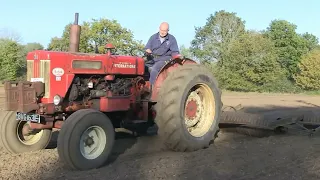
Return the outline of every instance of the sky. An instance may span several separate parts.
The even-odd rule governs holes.
[[[150,36],[158,31],[159,25],[163,20],[170,24],[170,33],[176,37],[179,46],[184,45],[188,48],[195,34],[195,27],[203,26],[209,16],[217,11],[222,10],[235,13],[246,22],[246,29],[261,30],[266,29],[272,20],[277,19],[283,19],[295,24],[298,26],[297,31],[299,33],[309,32],[320,38],[320,22],[319,24],[320,13],[319,9],[320,5],[320,0],[277,0],[270,0],[266,1],[260,0],[183,0],[161,0],[157,1],[137,0],[132,1],[128,0],[94,0],[90,1],[78,0],[51,0],[53,1],[37,0],[28,1],[20,0],[0,0],[1,7],[0,14],[0,36],[9,32],[20,35],[22,43],[35,42],[39,42],[46,48],[53,36],[61,36],[66,24],[73,22],[75,12],[79,13],[79,23],[93,19],[105,18],[117,20],[124,27],[129,29],[133,32],[135,40],[141,40],[146,43]]]

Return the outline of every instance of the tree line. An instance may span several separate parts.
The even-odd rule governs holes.
[[[318,73],[318,68],[320,61],[319,42],[317,37],[307,32],[302,34],[296,33],[297,25],[284,20],[278,19],[272,20],[266,29],[259,31],[250,30],[245,28],[245,21],[232,12],[227,12],[222,10],[210,15],[204,26],[195,28],[196,35],[189,49],[185,49],[189,55],[198,60],[203,64],[212,69],[212,71],[217,77],[222,88],[233,91],[281,92],[297,92],[313,90],[318,90],[320,83],[320,73]]]
[[[320,64],[320,47],[318,38],[312,34],[307,32],[302,34],[296,33],[297,25],[284,20],[275,19],[270,22],[269,26],[262,30],[258,31],[246,29],[245,21],[232,12],[222,10],[216,12],[208,17],[204,26],[195,28],[195,36],[191,43],[189,49],[182,45],[180,48],[183,55],[196,60],[211,70],[217,78],[222,89],[247,92],[251,91],[266,92],[289,92],[293,93],[305,91],[316,90],[320,89],[320,72],[318,71]],[[91,19],[93,20],[81,24],[80,52],[89,53],[104,53],[104,45],[107,43],[113,43],[118,54],[130,55],[134,55],[145,46],[141,41],[135,39],[132,31],[122,26],[116,20],[102,19]],[[26,69],[26,64],[25,59],[26,53],[36,49],[45,49],[38,43],[30,43],[23,45],[14,40],[6,38],[0,38],[0,80],[7,79],[16,79],[24,76]],[[48,45],[47,50],[58,51],[67,51],[69,46],[69,33],[71,23],[66,25],[60,37],[53,37]]]

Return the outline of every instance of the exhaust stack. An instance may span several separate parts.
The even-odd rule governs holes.
[[[78,24],[79,13],[75,13],[75,19],[73,25],[71,25],[70,32],[69,48],[69,52],[79,52],[80,35],[81,31],[81,26],[79,25]]]

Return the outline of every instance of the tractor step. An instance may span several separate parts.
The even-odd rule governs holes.
[[[119,133],[120,132],[129,134],[134,135],[136,135],[136,133],[128,129],[124,128],[115,128],[115,132]]]
[[[147,121],[143,120],[134,120],[129,123],[132,124],[130,123],[134,124],[147,123]]]
[[[142,134],[146,134],[149,128],[153,126],[155,124],[144,120],[132,120],[134,121],[126,122],[120,126],[122,127],[120,128],[123,128],[127,130],[133,132],[130,134],[137,135]]]

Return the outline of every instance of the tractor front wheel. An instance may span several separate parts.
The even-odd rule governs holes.
[[[72,169],[81,170],[86,170],[98,168],[105,164],[108,159],[114,145],[115,133],[113,125],[110,120],[106,115],[99,111],[91,109],[83,109],[75,112],[68,117],[66,121],[63,125],[61,129],[58,137],[58,141],[57,145],[59,157],[61,161]]]
[[[50,141],[52,133],[52,129],[33,130],[29,128],[29,123],[25,121],[20,121],[16,120],[16,111],[2,111],[3,113],[0,118],[0,137],[3,146],[8,152],[16,154],[17,153],[21,153],[41,150],[46,148]]]
[[[169,74],[162,86],[159,93],[159,99],[156,106],[157,112],[156,122],[159,128],[159,134],[168,148],[175,151],[194,151],[208,147],[216,135],[219,129],[219,123],[222,105],[221,98],[221,94],[217,82],[211,73],[205,68],[197,64],[191,64],[189,65],[185,65],[173,70],[174,72]]]

